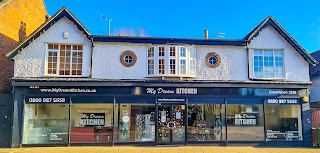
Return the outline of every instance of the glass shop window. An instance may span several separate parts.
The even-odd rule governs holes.
[[[188,141],[220,141],[222,137],[225,137],[225,129],[223,132],[222,127],[226,125],[223,124],[224,118],[224,109],[225,109],[223,104],[189,104],[188,107]]]
[[[298,140],[302,140],[302,129],[301,114],[301,110],[300,105],[284,105],[268,104],[265,106],[266,118],[266,122],[267,140],[281,140],[285,141]]]
[[[245,104],[247,105],[241,104],[231,104],[227,105],[227,137],[228,141],[263,141],[264,139],[264,128],[263,109],[263,105]]]
[[[112,142],[112,133],[113,127],[112,123],[113,115],[113,104],[72,104],[71,107],[71,122],[70,139],[70,143],[103,143]]]
[[[155,141],[155,105],[139,104],[131,105],[133,104],[119,104],[119,109],[115,107],[115,125],[118,124],[115,127],[115,142],[142,142]],[[118,114],[120,115],[118,118]],[[118,110],[120,111],[119,113]]]
[[[24,112],[23,139],[23,144],[68,144],[68,135],[69,127],[68,129],[69,121],[69,105],[63,104],[26,104]]]

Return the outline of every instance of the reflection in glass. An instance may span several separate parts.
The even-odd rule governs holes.
[[[73,104],[75,105],[71,105],[71,122],[70,139],[70,143],[99,143],[112,142],[112,114],[113,116],[112,108],[112,104]]]
[[[227,139],[233,141],[240,141],[238,140],[247,141],[263,141],[264,139],[264,128],[263,109],[263,105],[250,105],[230,104],[228,105],[227,106],[227,130],[228,132]]]
[[[170,122],[172,117],[170,109],[170,105],[158,105],[158,115],[159,113],[158,120],[158,138],[157,143],[160,144],[170,144],[170,128],[172,128],[168,125]],[[173,127],[173,124],[172,125]]]
[[[219,141],[221,140],[222,130],[222,119],[221,106],[220,104],[199,104],[195,105],[191,104],[188,107],[188,141]],[[222,107],[224,106],[223,104]]]
[[[174,127],[172,129],[172,139],[173,143],[184,143],[185,141],[185,131],[184,116],[185,105],[172,105],[172,110],[173,114],[172,120],[174,124]]]
[[[115,109],[115,120],[119,120],[118,125],[116,130],[115,128],[116,135],[115,142],[136,142],[155,141],[155,106],[153,105],[144,105],[146,104],[141,105],[121,104],[118,105],[120,108],[120,112],[118,112],[118,109]],[[119,119],[118,117],[118,113],[120,114]]]
[[[266,124],[267,136],[267,140],[284,140],[288,141],[295,140],[302,140],[302,131],[301,116],[300,105],[275,105],[269,104],[265,106],[266,116]]]
[[[69,105],[51,104],[26,104],[25,107],[24,119],[23,144],[64,144],[68,143],[68,136],[69,114]]]

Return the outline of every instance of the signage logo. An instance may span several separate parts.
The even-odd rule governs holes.
[[[198,94],[198,89],[196,88],[178,88],[172,89],[156,88],[146,88],[146,93],[149,94],[155,95],[158,94],[169,94],[186,95],[194,95]]]
[[[105,113],[82,113],[80,117],[80,125],[83,126],[104,126],[105,124]]]
[[[256,120],[256,116],[247,114],[241,114],[243,115],[239,114],[235,114],[235,125],[255,125],[257,124]]]

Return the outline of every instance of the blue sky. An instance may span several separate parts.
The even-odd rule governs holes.
[[[190,38],[203,38],[203,34],[205,29],[209,30],[209,38],[216,38],[216,32],[225,32],[224,39],[241,39],[258,25],[262,21],[269,16],[273,16],[288,33],[303,47],[310,53],[320,49],[320,13],[319,8],[320,4],[319,0],[300,1],[274,0],[263,1],[255,0],[194,0],[163,0],[159,1],[153,0],[90,0],[44,0],[50,16],[54,14],[63,7],[67,7],[85,26],[89,30],[91,34],[99,34],[108,35],[108,22],[105,20],[101,20],[101,14],[112,19],[111,26],[111,34],[118,32],[122,29],[133,29],[138,33],[139,29],[143,29],[148,36],[157,37]]]

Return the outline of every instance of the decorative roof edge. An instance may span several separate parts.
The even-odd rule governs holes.
[[[50,18],[42,25],[30,35],[30,36],[11,51],[5,55],[9,59],[13,60],[14,56],[16,56],[22,49],[26,47],[36,39],[58,21],[62,18],[66,17],[77,26],[77,28],[81,31],[86,35],[88,39],[92,38],[93,42],[118,42],[141,43],[164,44],[183,44],[206,45],[221,45],[242,46],[246,46],[246,43],[251,41],[254,37],[258,36],[260,31],[264,28],[270,25],[295,49],[309,64],[314,66],[319,63],[299,45],[279,24],[270,16],[263,21],[252,31],[246,36],[242,39],[227,40],[223,39],[201,39],[179,38],[168,38],[146,37],[141,37],[119,36],[111,36],[91,35],[87,29],[83,25],[67,8],[63,7],[54,15]]]
[[[169,38],[149,37],[144,37],[124,36],[106,36],[96,35],[92,35],[93,41],[96,42],[119,42],[138,43],[143,43],[162,44],[184,44],[203,45],[225,45],[240,46],[244,46],[246,45],[246,41],[241,39],[214,39],[201,39],[181,38]]]
[[[253,38],[259,35],[260,31],[269,25],[273,27],[279,34],[280,35],[296,50],[309,64],[314,66],[319,63],[307,52],[286,32],[280,25],[272,16],[269,16],[264,20],[253,30],[247,35],[242,39],[247,41],[250,43]]]
[[[63,7],[63,8],[59,10],[56,14],[51,17],[43,24],[29,36],[28,36],[26,40],[25,40],[12,50],[4,56],[8,57],[7,58],[12,60],[14,57],[16,55],[24,48],[26,47],[36,39],[47,30],[63,17],[66,17],[77,26],[78,29],[84,33],[87,37],[88,38],[90,38],[90,34],[89,32],[83,25],[67,8]]]

